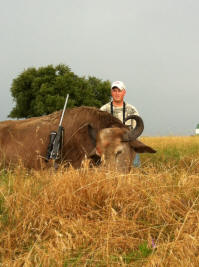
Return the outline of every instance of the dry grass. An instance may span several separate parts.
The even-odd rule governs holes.
[[[0,176],[0,261],[3,266],[199,266],[199,137],[162,137],[150,138],[144,137],[144,141],[159,151],[156,155],[142,154],[142,167],[134,169],[129,175],[121,175],[117,173],[111,173],[101,169],[89,169],[85,166],[82,170],[69,169],[65,170],[61,169],[56,173],[52,170],[36,172],[29,172],[19,166],[14,171],[8,170],[2,170]]]

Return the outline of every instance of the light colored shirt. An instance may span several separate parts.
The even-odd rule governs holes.
[[[138,112],[135,107],[125,102],[125,118],[126,118],[130,115],[139,115]],[[113,104],[113,116],[119,119],[123,122],[123,107],[115,107]],[[101,107],[100,110],[109,112],[110,114],[111,112],[111,102],[109,102]],[[134,120],[129,120],[124,124],[126,125],[130,128],[134,128],[136,124]]]

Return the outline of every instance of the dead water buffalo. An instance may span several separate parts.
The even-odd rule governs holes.
[[[92,107],[79,107],[77,108],[67,109],[63,120],[64,134],[63,139],[64,141],[62,149],[62,161],[69,163],[75,168],[81,167],[82,160],[86,157],[94,159],[96,155],[103,158],[106,166],[113,167],[121,171],[130,170],[135,153],[142,153],[146,152],[153,153],[156,151],[135,139],[142,133],[144,126],[141,118],[137,116],[132,116],[136,121],[136,125],[135,129],[131,131],[119,120],[108,113]],[[12,120],[0,122],[0,160],[4,165],[15,164],[21,161],[25,167],[38,169],[51,165],[45,161],[47,149],[49,142],[49,136],[50,132],[57,130],[62,111],[58,111],[49,115],[22,120]]]

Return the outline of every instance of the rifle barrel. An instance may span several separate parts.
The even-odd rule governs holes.
[[[69,94],[67,94],[64,106],[62,113],[62,114],[59,125],[60,127],[62,124],[62,123],[65,111],[67,104],[69,96]]]

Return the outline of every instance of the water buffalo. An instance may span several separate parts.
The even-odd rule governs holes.
[[[82,107],[67,109],[63,121],[64,133],[63,138],[62,157],[62,161],[70,164],[75,168],[81,167],[82,161],[85,157],[95,159],[96,155],[104,160],[106,166],[113,167],[121,171],[130,170],[135,153],[141,153],[146,152],[153,153],[156,151],[136,139],[142,133],[144,126],[141,118],[137,116],[132,117],[136,120],[136,127],[132,132],[119,120],[108,113],[92,107]],[[48,115],[21,120],[11,120],[0,122],[0,159],[3,165],[17,164],[20,160],[25,167],[38,169],[52,165],[45,160],[47,149],[49,142],[49,135],[51,131],[57,130],[61,115],[61,111]]]

